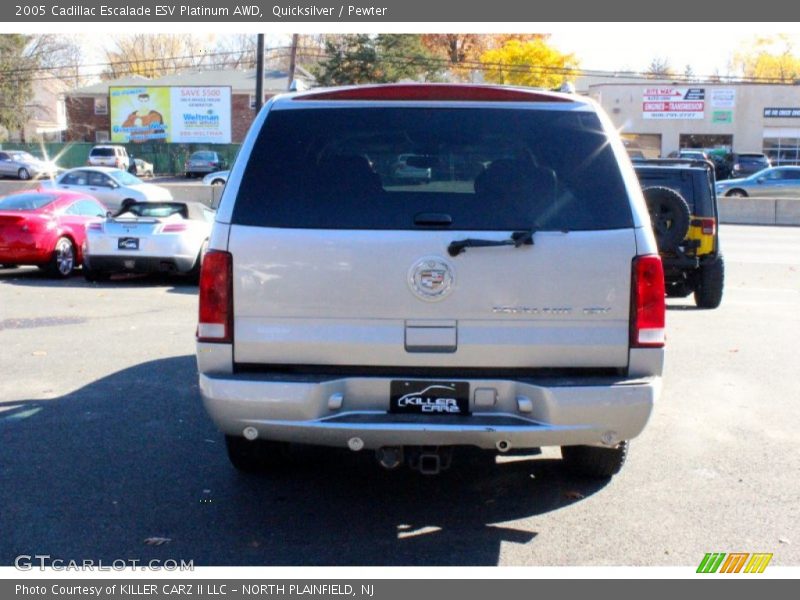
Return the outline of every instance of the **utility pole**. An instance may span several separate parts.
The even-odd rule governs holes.
[[[256,100],[255,105],[256,113],[259,112],[263,104],[263,99],[264,95],[263,91],[264,75],[264,34],[257,34],[257,40],[256,75]]]
[[[299,36],[298,34],[293,34],[290,54],[290,58],[288,76],[288,89],[292,91],[292,84],[295,78],[297,49]]]

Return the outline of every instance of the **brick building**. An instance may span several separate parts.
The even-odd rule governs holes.
[[[107,142],[110,138],[109,87],[148,86],[229,86],[231,90],[231,143],[241,143],[255,115],[255,96],[256,78],[254,70],[244,71],[229,70],[213,71],[208,70],[177,74],[151,79],[140,76],[130,76],[103,82],[65,92],[65,101],[67,128],[66,142]],[[265,100],[288,89],[288,74],[284,71],[265,71],[263,90]],[[298,68],[296,77],[307,82],[312,79],[308,73]]]

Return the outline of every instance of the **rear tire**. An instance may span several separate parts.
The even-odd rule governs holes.
[[[225,435],[228,457],[231,463],[237,470],[247,473],[257,473],[275,469],[286,463],[287,447],[285,443],[261,440],[250,441],[242,437]]]
[[[748,197],[748,194],[743,190],[738,189],[734,189],[726,193],[726,197],[737,197],[739,198]]]
[[[623,441],[617,447],[611,448],[588,446],[566,446],[561,448],[563,464],[571,472],[587,477],[601,479],[606,479],[618,474],[627,459],[628,441]]]
[[[18,171],[18,178],[21,180],[28,180],[31,178],[30,173],[26,168],[20,168]]]
[[[57,241],[53,251],[52,257],[46,269],[50,275],[60,278],[66,278],[72,275],[75,268],[75,249],[71,239],[64,237],[60,237]]]
[[[651,222],[659,250],[664,251],[675,250],[685,238],[689,230],[691,215],[690,209],[685,199],[676,191],[665,187],[656,186],[643,189],[643,192],[651,218]]]
[[[694,294],[696,304],[699,308],[712,309],[717,308],[721,303],[724,286],[724,258],[720,255],[716,260],[702,266],[698,275],[697,285]]]

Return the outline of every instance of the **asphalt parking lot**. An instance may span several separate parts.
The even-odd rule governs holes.
[[[800,228],[723,226],[721,233],[729,269],[725,297],[719,310],[697,310],[689,300],[668,300],[668,350],[664,393],[645,432],[633,442],[629,463],[611,482],[596,483],[568,477],[558,470],[557,450],[532,458],[508,458],[493,466],[472,453],[461,456],[451,471],[432,479],[407,471],[383,472],[369,455],[339,451],[302,451],[284,472],[258,477],[240,475],[228,465],[222,441],[200,405],[193,354],[197,288],[181,280],[137,277],[90,285],[79,276],[56,282],[29,268],[0,271],[0,565],[11,565],[18,554],[47,554],[64,559],[185,559],[203,565],[678,565],[695,568],[706,552],[774,552],[773,565],[800,565],[800,480],[797,476],[796,444],[800,422],[800,382],[797,376],[797,339],[800,328]],[[149,538],[165,538],[159,546],[147,542]]]

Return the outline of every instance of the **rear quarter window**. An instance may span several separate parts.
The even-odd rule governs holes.
[[[0,210],[17,210],[22,211],[37,210],[53,202],[56,198],[54,194],[36,193],[21,194],[11,195],[4,198],[0,199]]]
[[[505,230],[528,229],[587,230],[632,227],[632,216],[627,193],[614,154],[595,114],[564,110],[534,110],[499,108],[345,108],[272,110],[256,140],[245,169],[234,208],[234,224],[294,228],[371,229],[420,229],[420,214],[446,215],[452,221],[448,228],[467,230]]]

